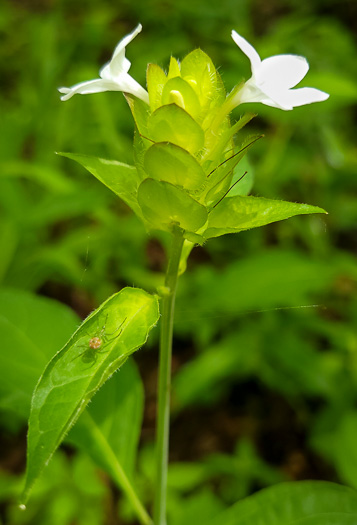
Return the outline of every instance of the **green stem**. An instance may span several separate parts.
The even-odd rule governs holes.
[[[157,441],[156,458],[156,466],[157,470],[156,487],[154,510],[154,525],[166,525],[166,503],[167,481],[169,438],[170,406],[171,370],[172,338],[173,332],[174,309],[180,259],[184,240],[181,229],[177,228],[173,233],[172,245],[166,274],[165,285],[165,292],[161,304],[160,360],[159,371],[158,396],[157,425],[156,436]]]

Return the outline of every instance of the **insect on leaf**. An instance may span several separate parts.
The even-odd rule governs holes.
[[[144,344],[152,327],[156,324],[159,315],[157,298],[139,289],[125,288],[108,299],[84,321],[65,346],[49,362],[34,391],[29,422],[26,482],[22,498],[23,504],[27,500],[33,484],[89,401],[96,392],[111,375],[125,362],[128,356]]]

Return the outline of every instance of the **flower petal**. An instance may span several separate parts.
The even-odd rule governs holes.
[[[124,74],[119,77],[117,84],[118,88],[117,89],[126,93],[130,93],[139,98],[145,102],[149,105],[149,96],[147,91],[133,78],[128,74]]]
[[[109,91],[120,91],[132,94],[141,99],[149,105],[149,97],[147,91],[128,74],[122,74],[117,81],[102,79],[97,79],[77,84],[69,88],[63,87],[58,90],[65,95],[61,97],[61,101],[66,101],[74,95],[77,94],[88,94]]]
[[[100,79],[96,79],[89,81],[83,82],[75,85],[70,88],[63,87],[58,89],[59,92],[65,94],[61,98],[62,101],[66,101],[74,95],[77,94],[87,94],[94,93],[103,92],[111,90],[121,90],[114,82],[106,80]]]
[[[267,58],[262,61],[253,47],[242,37],[232,30],[232,37],[235,42],[240,48],[250,59],[252,68],[252,77],[242,86],[237,86],[232,92],[228,99],[227,107],[232,108],[240,104],[248,102],[259,102],[263,104],[284,110],[292,110],[294,107],[326,100],[330,95],[314,88],[310,88],[290,89],[297,85],[305,76],[309,69],[309,64],[305,58],[297,55],[279,55]]]
[[[249,59],[251,63],[252,74],[259,68],[261,64],[261,60],[259,55],[252,45],[235,31],[233,29],[231,33],[232,38],[241,50]]]
[[[296,107],[317,102],[325,101],[329,98],[329,94],[315,88],[305,87],[301,88],[289,90],[283,94],[280,100],[284,105],[288,105],[294,107]]]
[[[240,92],[237,93],[237,97],[236,102],[241,103],[250,103],[259,102],[269,106],[284,110],[292,110],[293,108],[289,103],[285,103],[284,94],[287,92],[282,92],[277,89],[277,85],[274,89],[269,90],[269,88],[265,89],[261,89],[254,81],[252,77],[250,80],[246,82]]]
[[[128,35],[123,38],[119,43],[116,48],[114,52],[111,60],[109,64],[102,69],[100,74],[104,79],[107,75],[107,72],[106,68],[108,67],[112,77],[116,77],[121,74],[129,71],[131,64],[129,60],[125,58],[125,49],[128,44],[140,33],[142,29],[142,25],[138,23],[138,26]]]
[[[303,57],[295,55],[276,55],[263,60],[260,66],[255,72],[254,77],[258,85],[262,85],[277,86],[279,90],[284,90],[289,89],[297,85],[304,77],[308,71],[309,67],[307,60]]]

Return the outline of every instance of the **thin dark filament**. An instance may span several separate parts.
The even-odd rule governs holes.
[[[247,171],[235,182],[234,183],[219,200],[211,209],[210,211],[211,211],[223,200],[236,184],[240,182],[245,176],[247,173]]]
[[[147,137],[140,133],[139,132],[140,137],[145,139],[155,144],[156,142],[153,140]]]
[[[187,322],[187,317],[189,317],[190,321],[198,321],[203,319],[207,320],[216,319],[226,319],[228,315],[234,314],[234,317],[239,317],[241,316],[259,313],[264,313],[276,311],[292,310],[314,308],[319,308],[326,309],[325,305],[319,304],[314,304],[310,305],[288,306],[268,308],[259,310],[245,310],[238,312],[233,310],[226,313],[225,314],[211,315],[211,311],[202,309],[198,312],[203,315],[196,316],[193,314],[197,313],[197,310],[183,310],[177,311],[177,316],[174,324],[181,324]],[[180,320],[180,316],[182,317]]]
[[[264,136],[265,135],[261,135],[245,146],[243,148],[227,159],[226,159],[212,170],[207,176],[207,178],[211,176],[216,170],[227,162],[235,157],[253,144],[258,140]]]
[[[214,185],[210,190],[210,192],[214,190],[215,188],[219,187],[222,182],[226,179],[228,178],[233,174],[234,168],[232,168],[229,172],[225,173],[227,174],[215,184]]]

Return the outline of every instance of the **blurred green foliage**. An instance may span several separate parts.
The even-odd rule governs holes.
[[[66,103],[60,102],[56,88],[97,77],[99,67],[109,60],[115,44],[141,21],[144,30],[127,51],[133,77],[144,86],[146,63],[153,62],[167,69],[171,54],[180,59],[195,47],[203,48],[219,68],[227,91],[250,74],[248,61],[229,38],[233,27],[252,42],[262,57],[291,52],[307,56],[311,69],[302,85],[310,85],[331,93],[328,102],[294,109],[291,113],[252,104],[241,107],[260,114],[249,126],[249,132],[266,134],[249,153],[248,173],[255,178],[252,195],[311,203],[328,210],[329,216],[300,217],[248,232],[220,237],[193,251],[186,274],[181,277],[177,308],[173,408],[173,435],[190,422],[185,413],[199,420],[194,432],[203,436],[215,431],[214,421],[228,410],[231,418],[226,441],[200,447],[186,442],[173,449],[170,495],[172,524],[185,523],[182,501],[191,520],[203,506],[212,516],[224,506],[258,488],[284,478],[323,477],[357,487],[357,387],[357,269],[356,265],[357,171],[356,123],[357,83],[356,3],[351,0],[299,2],[295,0],[223,0],[218,3],[152,0],[144,2],[97,0],[3,0],[0,7],[0,247],[0,285],[46,295],[71,305],[82,317],[120,287],[133,285],[152,290],[162,283],[166,241],[164,234],[150,239],[128,208],[79,166],[53,153],[57,150],[88,154],[132,163],[131,147],[134,124],[123,95],[111,93],[75,97]],[[104,483],[80,455],[72,462],[60,454],[52,463],[27,514],[8,508],[11,523],[104,523],[103,506],[115,506]],[[0,483],[0,501],[15,498],[22,486],[13,472],[24,465],[4,460]],[[146,442],[140,461],[139,485],[149,501],[150,449]],[[6,436],[15,436],[22,423],[2,408],[0,420]],[[68,484],[74,469],[85,470],[86,485],[73,477],[73,490]],[[6,356],[13,348],[1,346]],[[205,427],[204,413],[210,416]],[[239,119],[240,108],[232,116]]]

